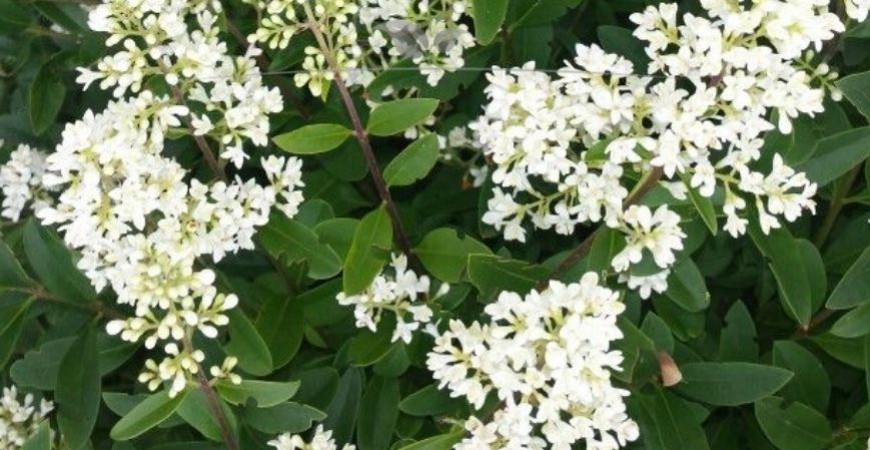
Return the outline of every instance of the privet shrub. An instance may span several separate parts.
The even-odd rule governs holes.
[[[687,0],[677,3],[631,0],[168,0],[43,1],[0,0],[0,135],[4,140],[0,170],[0,366],[5,387],[0,404],[0,449],[457,450],[510,449],[783,450],[866,449],[870,432],[870,163],[870,26],[867,0]]]

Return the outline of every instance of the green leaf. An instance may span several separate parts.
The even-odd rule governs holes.
[[[96,299],[96,293],[90,283],[77,267],[70,252],[57,235],[38,224],[35,220],[30,219],[24,228],[23,237],[24,249],[31,266],[47,289],[62,298],[78,302],[88,302]]]
[[[284,367],[291,361],[301,347],[305,322],[303,305],[299,298],[293,298],[283,295],[275,295],[266,297],[255,322],[255,327],[268,348],[271,356],[274,370]]]
[[[283,213],[274,213],[267,224],[261,228],[258,234],[260,244],[275,258],[286,257],[289,262],[306,260],[308,267],[308,276],[314,279],[327,279],[333,277],[341,271],[341,261],[337,253],[328,245],[321,243],[316,233],[306,226],[299,222],[288,218]]]
[[[223,438],[220,425],[212,413],[206,395],[201,389],[190,390],[175,412],[185,421],[205,437],[214,441],[220,442]],[[228,425],[233,432],[237,429],[237,424],[235,416],[232,411],[222,402],[218,400],[225,417],[227,418]]]
[[[8,294],[0,294],[0,368],[4,367],[13,353],[19,338],[21,334],[28,310],[33,302],[33,298],[28,298],[22,294],[12,293]]]
[[[10,375],[18,386],[30,387],[42,390],[55,390],[61,360],[76,340],[75,335],[62,338],[48,341],[41,344],[38,348],[28,351],[23,357],[16,360],[10,367]],[[129,359],[135,351],[139,348],[139,344],[123,342],[116,338],[100,334],[97,340],[99,354],[99,365],[101,377],[107,375]]]
[[[723,406],[734,406],[751,403],[774,393],[784,386],[793,376],[792,372],[778,367],[740,362],[715,363],[709,362],[683,364],[679,367],[683,375],[683,380],[677,387],[679,392],[689,397],[712,405]]]
[[[335,124],[314,124],[300,128],[288,133],[277,136],[273,140],[276,145],[283,150],[292,154],[301,155],[310,155],[328,152],[337,148],[343,144],[352,134],[351,130],[341,125]]]
[[[463,435],[462,431],[454,431],[452,432],[435,436],[401,447],[399,450],[449,450],[462,439]]]
[[[59,26],[73,33],[82,33],[88,31],[87,16],[84,10],[72,4],[61,4],[48,1],[39,1],[34,3],[34,7],[44,16]]]
[[[481,298],[486,299],[493,298],[498,292],[506,291],[524,294],[531,290],[541,280],[549,274],[548,270],[540,266],[532,265],[522,261],[508,259],[493,255],[471,254],[468,260],[468,278],[480,293]]]
[[[257,330],[248,318],[240,309],[236,308],[226,312],[230,320],[228,327],[230,339],[225,348],[227,353],[238,358],[239,367],[250,374],[258,376],[265,376],[272,372],[273,362],[269,349]]]
[[[351,340],[348,350],[348,358],[351,363],[356,366],[365,367],[375,364],[385,358],[390,351],[392,346],[392,337],[396,324],[395,315],[383,315],[375,333],[367,329],[361,330]]]
[[[794,377],[780,390],[780,395],[789,400],[802,402],[823,413],[827,410],[831,388],[827,372],[814,354],[799,344],[791,341],[776,341],[773,346],[772,363],[776,366],[787,369],[794,373]]]
[[[434,113],[439,103],[437,99],[403,99],[384,103],[374,108],[371,112],[366,131],[375,136],[389,136],[397,134],[422,123]]]
[[[798,241],[791,236],[787,230],[783,228],[771,230],[769,234],[764,234],[758,225],[756,220],[751,220],[748,229],[750,235],[758,248],[770,261],[770,267],[777,282],[780,300],[786,313],[801,325],[807,325],[813,313],[813,291],[808,273],[808,268],[804,262]]]
[[[870,156],[870,127],[863,127],[846,131],[820,140],[811,158],[803,164],[797,167],[796,170],[805,172],[808,178],[822,187],[837,179]]]
[[[443,414],[461,408],[465,403],[462,399],[451,397],[449,393],[445,391],[437,389],[436,385],[429,385],[403,398],[399,405],[399,409],[406,414],[419,417],[433,416]]]
[[[719,361],[758,362],[758,346],[756,342],[756,329],[751,315],[742,301],[737,301],[731,307],[725,317],[725,326],[722,330],[719,345]]]
[[[96,421],[101,399],[101,381],[99,369],[99,360],[96,345],[96,334],[93,326],[88,326],[72,346],[62,360],[58,376],[64,382],[58,383],[55,392],[55,398],[58,404],[58,426],[70,449],[81,449],[87,445]]]
[[[360,416],[357,428],[357,444],[361,450],[387,450],[390,445],[398,416],[399,392],[399,385],[397,379],[374,376],[369,383],[362,398],[361,409],[366,412]]]
[[[838,319],[829,330],[831,334],[845,338],[855,338],[867,335],[870,331],[870,303],[865,303],[853,309]]]
[[[669,298],[686,310],[692,312],[698,312],[704,310],[709,307],[710,301],[705,282],[703,276],[693,261],[689,257],[682,262],[678,264],[674,269],[668,280],[668,287],[665,293]]]
[[[31,125],[36,135],[41,135],[53,125],[62,106],[66,95],[66,86],[58,76],[58,67],[55,61],[50,60],[39,69],[28,90],[28,111]]]
[[[321,242],[330,246],[338,255],[341,261],[344,261],[351,246],[354,235],[360,220],[349,218],[336,218],[321,222],[314,227],[314,231],[318,236]]]
[[[25,289],[34,287],[34,283],[27,275],[23,269],[10,248],[0,239],[0,292],[12,289]]]
[[[669,392],[662,389],[656,389],[653,394],[642,394],[632,395],[629,401],[641,429],[641,435],[646,448],[650,450],[708,450],[709,446],[705,433],[687,402]]]
[[[320,421],[327,417],[324,413],[310,406],[293,402],[286,402],[267,408],[245,408],[244,415],[245,420],[253,429],[269,434],[288,433],[299,433],[310,429],[314,421]]]
[[[327,417],[323,424],[324,428],[333,430],[333,437],[340,446],[350,442],[357,419],[363,387],[364,377],[362,369],[352,368],[347,370],[341,378],[337,391],[325,412]]]
[[[847,76],[840,79],[836,82],[836,86],[841,90],[845,98],[856,107],[861,114],[870,120],[870,71],[858,73]]]
[[[842,338],[829,333],[824,333],[819,335],[810,337],[812,341],[828,354],[838,360],[853,367],[864,370],[864,343],[862,338],[852,339]]]
[[[812,311],[815,312],[823,306],[827,292],[827,283],[828,283],[826,271],[821,255],[813,243],[805,239],[796,239],[795,241],[800,259],[800,263],[805,273],[810,288]]]
[[[383,176],[388,186],[407,186],[425,177],[437,163],[440,149],[436,134],[427,134],[411,144],[392,160],[384,170]]]
[[[248,399],[253,399],[259,408],[268,408],[287,401],[293,397],[299,389],[300,383],[297,381],[283,382],[251,380],[244,380],[238,385],[226,380],[222,380],[217,383],[216,387],[222,398],[233,405],[242,405],[246,403]]]
[[[612,372],[612,377],[627,383],[640,379],[649,379],[659,368],[656,353],[656,343],[623,315],[617,318],[617,325],[623,334],[623,338],[614,342],[614,349],[621,351],[624,358],[621,371]]]
[[[870,302],[870,247],[867,247],[843,277],[834,289],[827,301],[826,306],[831,309],[845,309]]]
[[[762,430],[769,440],[778,448],[782,450],[820,450],[828,447],[832,439],[832,430],[825,416],[805,405],[797,402],[786,404],[782,398],[776,397],[767,397],[756,402],[754,408],[756,417]]]
[[[393,231],[389,216],[384,205],[363,217],[356,230],[351,247],[344,264],[343,288],[346,295],[354,295],[364,291],[372,282],[389,259],[389,253],[392,246]]]
[[[458,283],[466,270],[469,255],[478,254],[489,255],[493,254],[484,244],[468,236],[460,238],[455,230],[447,228],[439,228],[426,235],[418,247],[414,248],[414,252],[419,258],[421,263],[432,275],[441,280],[450,283]]]
[[[52,440],[49,420],[45,420],[38,426],[36,430],[24,443],[20,448],[20,450],[52,450]]]
[[[150,396],[138,404],[120,420],[115,424],[110,433],[111,438],[117,441],[125,441],[138,437],[168,419],[178,408],[187,396],[188,391],[182,391],[174,397],[168,397],[168,391],[162,391]]]
[[[713,236],[716,236],[718,232],[718,222],[715,209],[711,198],[704,197],[699,193],[697,189],[691,187],[684,177],[684,182],[687,188],[688,196],[706,226]]]
[[[471,12],[474,20],[475,36],[481,45],[486,45],[494,40],[505,20],[508,4],[508,0],[472,0],[472,7]]]

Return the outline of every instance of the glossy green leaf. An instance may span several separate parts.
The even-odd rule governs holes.
[[[303,305],[299,298],[292,298],[282,295],[276,295],[265,298],[255,323],[256,329],[268,348],[272,359],[273,369],[277,370],[290,362],[299,350],[302,344],[305,321]]]
[[[682,364],[680,368],[683,375],[683,380],[677,387],[679,392],[693,399],[713,405],[722,406],[735,406],[754,402],[775,393],[785,385],[793,376],[792,372],[778,367],[756,364],[737,362],[715,363],[709,362]]]
[[[238,358],[238,365],[245,371],[254,375],[262,376],[269,374],[273,368],[273,361],[268,347],[256,328],[242,311],[237,308],[226,312],[230,320],[228,328],[230,339],[225,348],[227,353]]]
[[[28,92],[28,111],[31,125],[35,134],[40,135],[46,132],[54,123],[62,107],[66,94],[66,86],[58,76],[56,64],[51,60],[40,68],[30,85]]]
[[[710,302],[709,296],[703,276],[695,264],[691,259],[686,259],[674,268],[668,280],[668,288],[665,294],[672,300],[680,306],[690,312],[697,312],[705,309],[709,306]]]
[[[217,383],[216,387],[222,398],[228,402],[235,405],[244,404],[250,399],[254,400],[259,408],[267,408],[285,402],[293,397],[299,389],[300,383],[296,381],[285,382],[250,380],[243,380],[239,385],[226,380],[222,380]]]
[[[831,309],[844,309],[870,302],[870,247],[867,247],[836,286],[827,301],[826,306]]]
[[[855,338],[867,335],[870,331],[870,303],[865,303],[851,310],[837,320],[830,329],[830,333],[837,336],[845,338]]]
[[[480,44],[485,45],[490,43],[495,38],[504,22],[508,6],[508,0],[472,0],[472,15],[474,19],[474,23],[475,35]]]
[[[479,254],[491,256],[492,252],[484,244],[468,236],[460,237],[454,229],[442,228],[433,231],[426,235],[414,251],[427,271],[440,280],[450,283],[459,282],[466,270],[470,255]]]
[[[314,124],[305,126],[291,132],[277,136],[273,139],[276,145],[283,150],[292,154],[301,155],[310,155],[328,152],[337,148],[345,142],[352,134],[351,130],[341,125],[333,124]]]
[[[34,220],[30,220],[25,226],[23,235],[24,249],[31,266],[39,277],[44,286],[53,293],[63,298],[79,302],[91,301],[96,298],[96,293],[88,280],[77,268],[70,252],[57,235],[40,225]]]
[[[21,445],[20,450],[52,450],[52,433],[49,420],[45,420],[38,426],[33,434],[29,436],[22,446]]]
[[[440,390],[434,385],[429,385],[403,398],[398,408],[404,413],[414,416],[422,417],[440,415],[459,408],[466,403],[461,399],[451,397],[447,390]]]
[[[870,156],[870,126],[846,131],[820,140],[811,158],[795,169],[804,172],[811,181],[817,183],[819,187],[824,186],[845,174],[855,166],[859,164]]]
[[[686,449],[707,450],[709,446],[706,436],[699,422],[692,413],[687,402],[667,391],[657,388],[652,394],[645,394],[633,395],[629,401],[633,411],[638,415],[636,419],[641,429],[641,437],[646,447],[650,450],[682,450]]]
[[[395,157],[383,171],[383,176],[388,186],[408,186],[425,177],[437,163],[440,150],[437,136],[433,134],[427,134],[411,144]]]
[[[394,378],[387,378],[376,376],[369,381],[361,401],[361,409],[366,412],[360,415],[357,427],[357,444],[361,450],[388,450],[399,413],[398,407],[400,398],[398,381]]]
[[[34,301],[34,298],[29,298],[22,294],[12,293],[0,294],[0,368],[5,367],[14,350],[22,332],[27,313]]]
[[[736,301],[725,315],[725,325],[722,330],[719,343],[719,360],[726,361],[758,362],[758,345],[755,340],[757,335],[753,318],[742,301]]]
[[[756,402],[754,409],[756,417],[765,435],[779,450],[820,450],[828,447],[832,439],[832,431],[830,425],[824,415],[803,404],[795,402],[789,403],[778,397],[767,397]]]
[[[258,234],[260,244],[275,258],[285,257],[289,261],[306,261],[308,268],[308,275],[315,279],[328,279],[338,274],[341,270],[341,260],[336,252],[329,246],[320,242],[318,235],[308,227],[297,221],[287,218],[283,213],[274,213],[267,224],[261,228]]]
[[[390,101],[377,106],[371,111],[366,131],[375,136],[389,136],[398,134],[422,123],[433,114],[440,103],[436,99],[415,98]]]
[[[88,326],[72,345],[61,361],[58,377],[64,382],[58,383],[55,392],[55,399],[58,405],[58,411],[57,416],[59,429],[70,449],[81,449],[87,446],[96,422],[101,398],[101,379],[99,369],[99,361],[96,343],[96,334],[94,326]]]
[[[323,424],[325,429],[333,430],[333,438],[341,445],[350,442],[358,417],[364,382],[364,377],[362,369],[352,368],[347,370],[341,378],[335,395],[325,411],[327,417]]]
[[[183,391],[174,397],[169,397],[168,391],[162,391],[150,396],[136,406],[118,422],[114,426],[111,430],[111,438],[120,442],[138,437],[168,419],[177,409],[187,396],[188,392]]]
[[[772,355],[772,361],[774,365],[788,370],[794,373],[793,378],[779,391],[779,395],[788,400],[798,401],[810,406],[821,412],[827,411],[831,387],[828,374],[817,357],[811,352],[799,344],[791,341],[782,340],[774,343]]]
[[[11,249],[4,242],[0,241],[0,292],[8,290],[28,289],[33,287],[34,283],[28,276],[19,263]]]
[[[399,450],[449,450],[462,439],[464,433],[458,431],[448,433],[427,438],[401,447]]]
[[[245,421],[253,428],[266,434],[299,433],[310,429],[315,421],[320,421],[326,418],[324,413],[310,406],[293,402],[286,402],[267,408],[245,408],[244,415]]]
[[[846,99],[856,107],[866,118],[870,119],[870,89],[870,71],[850,75],[837,80],[836,85],[841,91]]]
[[[493,255],[471,254],[468,260],[468,277],[471,282],[480,293],[481,297],[485,299],[493,298],[499,291],[508,291],[523,294],[529,291],[541,280],[549,274],[548,270],[540,266],[529,264],[522,261],[508,259]]]
[[[223,435],[221,430],[221,426],[213,414],[206,395],[200,389],[196,389],[189,392],[179,406],[176,411],[179,416],[201,434],[209,439],[219,442],[223,440]],[[230,429],[232,431],[237,429],[237,423],[234,415],[231,409],[218,399],[225,418]]]
[[[357,228],[344,265],[343,288],[347,295],[358,294],[367,288],[388,261],[392,242],[393,229],[386,208],[382,206],[364,217]]]

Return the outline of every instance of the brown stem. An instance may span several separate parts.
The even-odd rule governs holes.
[[[228,450],[239,450],[239,447],[235,439],[230,425],[221,405],[217,394],[214,388],[207,379],[203,371],[203,367],[197,362],[197,371],[196,375],[199,388],[203,393],[206,399],[208,408],[216,421],[223,441]],[[188,352],[193,352],[193,346],[189,337],[184,337],[183,344]]]
[[[334,75],[334,82],[340,94],[342,101],[351,120],[354,131],[354,136],[360,145],[370,173],[379,195],[386,208],[391,220],[395,239],[402,252],[414,262],[416,259],[412,251],[410,242],[405,232],[396,208],[372,149],[368,135],[363,125],[348,88],[343,79],[340,67],[326,41],[313,12],[306,1],[303,5],[308,19],[308,25],[314,35],[323,54]]]
[[[198,148],[200,149],[204,159],[214,175],[222,181],[226,181],[227,177],[221,166],[204,137],[196,135],[194,132],[194,128],[188,116],[185,120],[185,123]],[[178,105],[186,106],[186,103],[183,94],[177,86],[171,86],[171,90]]]
[[[824,245],[833,228],[840,213],[845,205],[845,199],[855,182],[862,166],[859,164],[852,169],[835,187],[830,207],[824,221],[815,235],[813,243],[819,250]]]
[[[590,250],[595,239],[602,231],[605,225],[601,225],[593,232],[576,248],[544,279],[539,282],[536,287],[539,290],[546,288],[548,281],[560,277],[569,270],[585,256]],[[661,180],[663,173],[661,168],[655,167],[652,170],[629,195],[624,201],[622,205],[623,209],[635,204],[639,201]]]

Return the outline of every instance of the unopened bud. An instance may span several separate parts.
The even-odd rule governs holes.
[[[658,354],[658,358],[662,382],[663,386],[668,387],[674,386],[682,380],[683,376],[676,363],[672,357],[666,351],[660,351]]]

